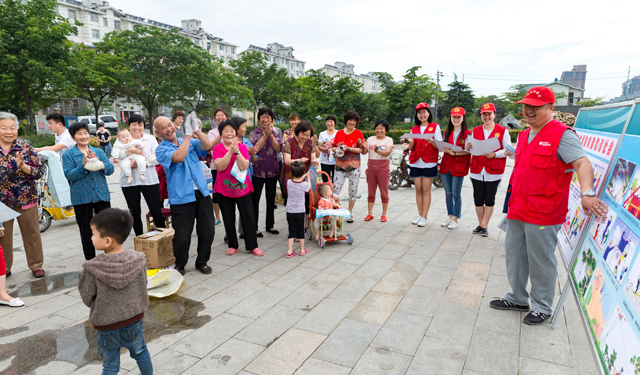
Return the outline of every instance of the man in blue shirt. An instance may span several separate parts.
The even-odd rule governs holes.
[[[190,243],[194,225],[197,219],[196,229],[198,240],[196,264],[196,268],[205,274],[209,274],[213,271],[207,264],[210,258],[212,244],[215,232],[213,209],[210,193],[198,155],[201,150],[211,150],[211,144],[208,138],[201,130],[197,124],[195,113],[191,113],[185,120],[183,126],[184,138],[177,138],[175,127],[168,117],[158,117],[154,122],[155,134],[162,139],[156,150],[156,159],[165,171],[173,226],[175,232],[173,240],[173,251],[176,259],[175,268],[184,276],[186,263],[188,262]]]

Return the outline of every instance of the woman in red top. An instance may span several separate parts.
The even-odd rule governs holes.
[[[440,225],[454,230],[458,225],[458,220],[461,216],[461,190],[464,178],[468,174],[471,157],[467,151],[454,151],[449,147],[444,147],[444,152],[441,163],[440,170],[445,191],[448,219]],[[464,150],[466,138],[472,134],[467,125],[465,110],[460,107],[456,107],[451,110],[449,122],[444,134],[444,138],[445,142],[460,147]]]
[[[336,162],[335,166],[334,181],[335,186],[334,193],[339,195],[346,179],[349,179],[349,211],[352,212],[357,197],[357,193],[360,176],[360,156],[367,146],[361,131],[356,128],[360,121],[360,117],[357,112],[350,110],[345,113],[343,120],[345,124],[345,128],[338,131],[334,137],[332,150],[335,156]],[[352,215],[346,222],[353,223]]]

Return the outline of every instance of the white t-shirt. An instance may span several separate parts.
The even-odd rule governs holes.
[[[375,135],[367,139],[368,145],[368,160],[384,160],[389,158],[388,156],[384,156],[380,155],[374,151],[376,144],[380,151],[387,151],[393,148],[393,141],[391,137],[386,137],[381,140],[377,139]]]
[[[429,163],[425,162],[420,158],[414,163],[410,163],[410,167],[419,168],[432,168],[437,166],[437,162],[433,163]],[[436,124],[436,127],[434,135],[434,140],[442,141],[443,139],[441,130],[438,124]],[[423,135],[428,125],[426,126],[420,126],[420,133]]]
[[[76,145],[76,143],[70,135],[68,129],[65,129],[63,133],[60,135],[55,135],[55,143],[61,143],[65,145],[66,147],[57,152],[61,155],[68,150]]]
[[[326,130],[320,133],[318,138],[318,142],[322,144],[324,148],[328,148],[328,143],[332,143],[334,138],[337,133],[335,130],[333,135],[329,135]],[[335,165],[335,158],[332,151],[327,152],[322,152],[320,158],[320,163],[328,165]]]

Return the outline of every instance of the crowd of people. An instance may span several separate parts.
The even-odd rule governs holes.
[[[374,124],[375,135],[364,140],[358,113],[348,110],[343,117],[344,129],[336,129],[338,120],[333,114],[325,117],[326,129],[316,137],[313,125],[294,113],[289,118],[290,128],[283,132],[274,125],[276,118],[271,108],[258,109],[259,126],[247,135],[247,119],[229,116],[222,108],[214,112],[212,129],[206,135],[195,113],[174,112],[171,118],[160,116],[153,121],[154,136],[145,133],[145,118],[136,114],[127,119],[127,127],[112,135],[99,125],[97,135],[100,147],[90,146],[91,136],[87,123],[77,122],[65,128],[63,115],[53,114],[46,116],[57,143],[52,146],[36,149],[17,139],[18,118],[0,111],[0,202],[16,213],[29,268],[36,279],[45,276],[42,242],[39,229],[37,180],[44,176],[38,151],[59,152],[65,176],[68,181],[85,260],[80,286],[82,299],[92,309],[90,321],[100,331],[126,335],[141,328],[142,314],[146,308],[144,298],[133,298],[124,316],[105,318],[96,306],[109,307],[111,300],[142,293],[144,263],[138,254],[121,248],[131,230],[137,235],[143,234],[141,200],[143,196],[157,227],[164,227],[163,202],[167,198],[174,230],[173,245],[176,270],[184,275],[194,226],[198,239],[195,267],[206,275],[212,272],[209,262],[216,226],[223,222],[228,255],[233,256],[240,247],[239,238],[244,240],[245,251],[259,257],[265,254],[259,247],[259,207],[263,189],[266,203],[264,231],[276,236],[274,213],[278,183],[285,203],[288,228],[287,258],[306,255],[305,238],[310,203],[311,171],[322,170],[324,181],[335,185],[319,185],[319,208],[341,208],[336,200],[348,180],[348,223],[352,223],[361,172],[361,155],[367,155],[368,212],[363,221],[373,220],[376,195],[379,190],[382,207],[380,222],[386,222],[389,202],[389,157],[395,146],[387,134],[390,125],[383,119]],[[512,291],[489,304],[492,308],[529,312],[523,322],[538,325],[551,315],[557,277],[555,251],[558,229],[565,218],[572,170],[576,171],[583,193],[582,205],[586,212],[601,216],[607,209],[592,190],[593,170],[574,131],[552,117],[555,100],[553,92],[545,87],[533,87],[521,102],[529,128],[521,132],[514,151],[508,130],[495,123],[495,105],[486,102],[480,109],[483,125],[469,130],[464,108],[454,107],[443,133],[426,102],[415,106],[415,125],[407,136],[411,177],[414,181],[418,216],[412,223],[422,228],[428,224],[433,179],[441,172],[446,197],[447,219],[440,225],[455,230],[462,215],[461,190],[465,176],[469,175],[473,188],[473,199],[479,225],[472,232],[488,237],[488,226],[509,155],[516,157],[505,208],[507,214],[506,259],[508,278]],[[13,263],[13,218],[0,225],[0,305],[23,306],[24,302],[7,294],[6,285]],[[114,173],[114,162],[120,165],[119,184],[129,210],[112,209],[106,177]],[[152,369],[144,341],[126,341],[142,369]],[[471,154],[475,143],[497,137],[496,150],[479,155]],[[117,362],[117,349],[99,346],[106,368]],[[106,274],[121,271],[123,279]],[[294,242],[300,243],[298,253],[294,249]],[[96,249],[107,252],[96,257]],[[101,282],[109,287],[95,289]],[[111,148],[111,137],[118,138]]]

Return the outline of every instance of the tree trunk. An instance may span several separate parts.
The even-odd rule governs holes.
[[[31,103],[29,96],[28,90],[23,81],[19,75],[18,80],[19,88],[24,100],[27,107],[28,119],[27,123],[27,127],[25,130],[25,134],[29,134],[29,135],[33,134],[33,130],[35,130],[35,125],[33,119],[34,119],[33,114]]]

